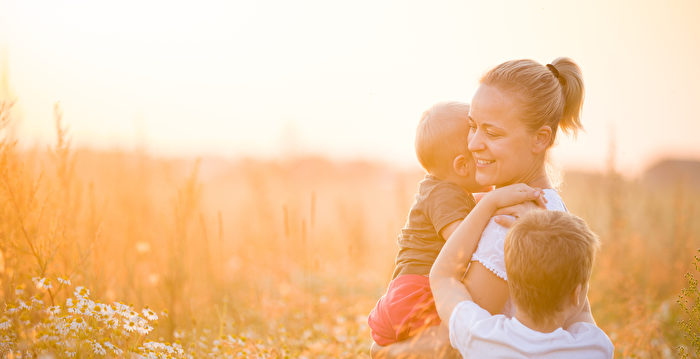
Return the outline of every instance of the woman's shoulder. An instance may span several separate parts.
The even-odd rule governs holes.
[[[548,210],[554,210],[568,212],[568,210],[565,205],[559,193],[554,189],[543,189],[545,199],[546,198],[547,202],[546,206]]]

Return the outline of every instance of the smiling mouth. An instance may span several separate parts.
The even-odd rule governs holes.
[[[477,167],[482,167],[487,166],[495,162],[494,160],[488,160],[476,159],[476,163]]]

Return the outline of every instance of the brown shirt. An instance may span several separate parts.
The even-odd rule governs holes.
[[[428,275],[433,264],[446,240],[439,235],[440,231],[450,223],[465,218],[471,209],[476,205],[472,195],[455,184],[441,180],[431,175],[427,175],[419,184],[419,188],[415,201],[410,210],[407,221],[398,238],[399,250],[396,259],[396,264],[392,279],[404,274],[411,274]]]

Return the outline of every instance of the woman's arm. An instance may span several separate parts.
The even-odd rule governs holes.
[[[463,280],[463,284],[471,294],[473,301],[478,305],[493,314],[503,313],[503,309],[509,294],[507,282],[497,276],[491,271],[479,262],[472,262]]]

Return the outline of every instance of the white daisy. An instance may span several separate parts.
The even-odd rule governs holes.
[[[74,296],[78,298],[87,298],[89,295],[89,289],[86,288],[81,286],[77,286],[74,292]]]
[[[116,329],[119,325],[119,320],[113,317],[108,317],[107,319],[106,317],[104,322],[108,328],[112,329]]]
[[[20,309],[20,308],[12,304],[7,304],[6,307],[5,313],[9,314],[13,314],[19,311]]]
[[[18,300],[18,307],[23,310],[27,309],[31,309],[30,308],[23,300],[19,299]]]
[[[87,324],[83,318],[81,317],[74,317],[70,322],[69,327],[71,331],[77,331],[82,330],[86,328]]]
[[[136,330],[139,334],[144,335],[145,335],[152,331],[154,329],[144,321],[139,321],[138,325],[136,326]]]
[[[156,313],[151,310],[152,309],[145,307],[142,312],[144,317],[150,321],[153,321],[158,319],[158,317]]]
[[[47,313],[51,316],[55,316],[60,314],[61,310],[60,306],[51,306],[46,309]]]
[[[125,328],[128,332],[132,332],[137,329],[137,324],[136,320],[130,319],[125,319],[124,322],[124,330]]]
[[[50,279],[46,278],[33,277],[32,279],[35,285],[38,289],[51,289],[52,285]]]
[[[62,284],[68,286],[72,285],[71,284],[70,280],[62,277],[57,277],[57,281]]]
[[[106,355],[106,351],[105,349],[100,343],[96,342],[92,342],[92,348],[94,353],[102,356]]]

